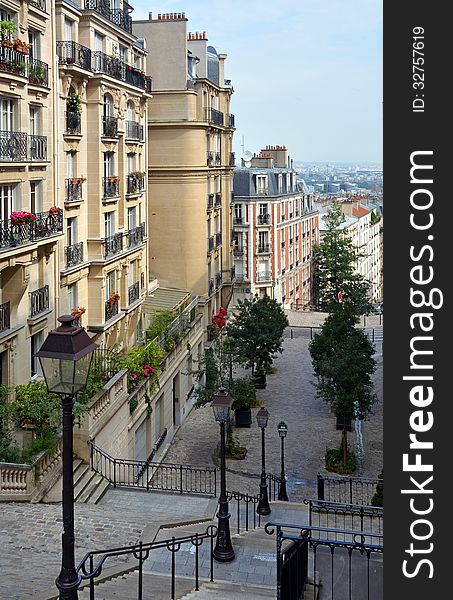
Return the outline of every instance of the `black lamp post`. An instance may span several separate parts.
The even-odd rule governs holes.
[[[257,508],[257,513],[260,515],[267,515],[271,513],[271,509],[269,505],[268,496],[268,490],[266,473],[265,462],[265,430],[267,426],[269,415],[269,413],[266,408],[262,407],[257,414],[257,421],[258,425],[261,429],[262,437],[262,468],[260,484],[260,497]]]
[[[288,430],[288,428],[285,422],[281,421],[278,425],[278,431],[281,441],[281,468],[280,483],[279,488],[278,499],[284,501],[288,501],[288,498],[286,488],[286,479],[284,461],[284,440],[286,437]]]
[[[56,329],[50,332],[36,355],[40,361],[48,391],[61,395],[63,418],[63,450],[62,454],[63,470],[62,500],[63,520],[62,547],[62,562],[60,574],[56,580],[60,600],[76,600],[78,596],[77,590],[80,583],[80,577],[75,569],[74,504],[73,473],[73,412],[74,396],[86,386],[93,351],[97,346],[91,340],[83,328],[72,325],[75,318],[67,314],[58,318],[61,325]]]
[[[219,509],[217,514],[218,522],[218,534],[216,540],[216,544],[213,553],[213,557],[220,562],[229,562],[235,559],[235,555],[231,541],[229,523],[230,516],[227,496],[226,491],[226,457],[225,426],[229,419],[230,410],[234,400],[223,388],[220,388],[211,404],[216,421],[220,423],[220,433],[221,437],[220,455],[221,463],[220,474],[221,478],[220,483]]]

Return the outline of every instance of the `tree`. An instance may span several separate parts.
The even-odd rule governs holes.
[[[346,230],[341,226],[345,219],[338,203],[334,203],[327,213],[327,231],[318,245],[314,248],[314,264],[313,287],[314,305],[319,310],[330,312],[338,302],[339,294],[353,305],[356,314],[363,314],[369,311],[368,297],[369,293],[369,283],[356,270],[358,260],[362,255],[360,248],[354,246]]]
[[[373,345],[363,331],[355,327],[357,319],[352,302],[337,303],[335,307],[326,320],[319,335],[316,335],[310,344],[309,349],[312,359],[314,372],[317,380],[316,387],[318,396],[328,403],[333,413],[343,415],[347,419],[365,419],[371,410],[376,398],[371,377],[376,367]],[[342,437],[343,461],[346,462],[347,452],[346,429]]]
[[[259,300],[256,296],[251,300],[238,301],[238,310],[233,319],[228,323],[227,332],[234,350],[237,354],[239,360],[252,369],[252,373],[256,370],[260,371],[269,368],[277,352],[282,352],[283,332],[289,323],[281,305],[275,300],[263,295]]]

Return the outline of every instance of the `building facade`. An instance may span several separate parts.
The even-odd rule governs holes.
[[[313,249],[318,240],[319,232],[318,213],[310,194],[304,193],[296,180],[296,172],[292,169],[286,146],[268,146],[250,160],[250,164],[237,169],[234,176],[233,248],[235,277],[234,300],[254,295],[269,295],[283,304],[285,308],[297,309],[308,308],[312,301],[312,261]]]

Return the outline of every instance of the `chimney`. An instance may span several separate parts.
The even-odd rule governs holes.
[[[149,19],[151,22],[152,18],[152,12],[149,12]]]

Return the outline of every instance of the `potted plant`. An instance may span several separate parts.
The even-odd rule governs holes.
[[[249,378],[231,379],[227,386],[229,392],[234,399],[232,407],[235,413],[235,423],[236,427],[250,427],[252,422],[251,407],[256,403],[256,390],[251,379]]]
[[[45,81],[45,76],[43,67],[38,65],[31,65],[29,71],[29,76],[30,82],[38,84],[43,84]]]
[[[29,51],[32,45],[18,38],[13,39],[13,45],[15,50],[24,54],[29,54]]]
[[[16,31],[16,26],[14,22],[10,20],[2,20],[0,23],[0,31],[1,45],[6,47],[13,48],[14,46],[13,39],[13,35]]]
[[[108,305],[112,306],[113,305],[119,302],[120,296],[117,292],[113,294],[112,294],[107,301]]]
[[[68,95],[66,102],[66,108],[67,112],[79,114],[81,113],[81,102],[80,95],[74,92],[70,92]]]
[[[18,225],[30,223],[36,221],[36,217],[33,213],[26,211],[16,211],[11,213],[10,220],[12,225]]]
[[[86,311],[86,310],[84,307],[78,306],[74,308],[73,308],[71,312],[71,316],[72,316],[75,318],[80,319],[82,316]]]
[[[49,216],[58,216],[60,213],[62,209],[54,205],[49,208]]]

